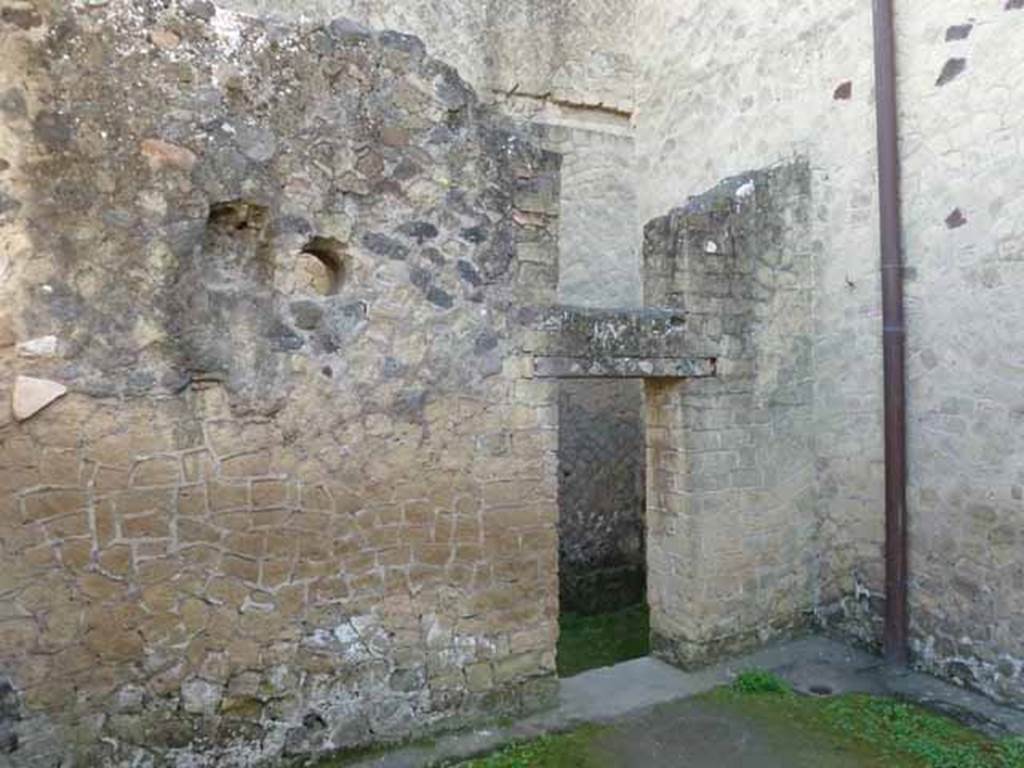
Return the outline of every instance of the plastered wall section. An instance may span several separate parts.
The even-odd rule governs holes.
[[[907,7],[899,17],[900,66],[905,194],[909,371],[909,506],[912,538],[911,593],[912,634],[916,660],[930,670],[1003,698],[1024,701],[1022,597],[1024,562],[1021,534],[1024,523],[1024,447],[1022,399],[1024,376],[1020,346],[1022,304],[1017,289],[1024,274],[1024,159],[1022,98],[1024,12],[1019,3],[956,2],[950,5],[928,2]]]
[[[786,503],[776,511],[781,519],[807,532],[808,561],[794,567],[808,569],[806,587],[795,600],[801,611],[816,611],[838,623],[873,612],[881,584],[880,320],[877,269],[870,8],[854,3],[698,3],[642,2],[638,15],[637,166],[640,222],[649,221],[734,174],[786,164],[803,157],[808,164],[807,223],[784,247],[808,253],[799,277],[811,295],[806,339],[809,419],[800,426],[812,458],[794,456],[789,467],[768,480],[767,487],[784,498],[805,481],[810,483],[802,504]],[[696,512],[695,526],[757,513],[734,497],[711,512]],[[866,638],[873,637],[873,622],[855,618],[847,630]],[[688,608],[680,603],[665,621],[683,621]],[[770,439],[755,444],[756,454],[773,450]],[[717,559],[714,548],[705,550],[705,557]]]

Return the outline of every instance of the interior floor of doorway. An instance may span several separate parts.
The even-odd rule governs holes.
[[[560,633],[557,651],[557,664],[559,676],[564,678],[573,676],[588,670],[611,666],[621,662],[646,656],[649,652],[649,608],[644,602],[612,612],[589,615],[563,613],[560,618]]]

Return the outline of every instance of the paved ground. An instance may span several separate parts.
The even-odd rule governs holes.
[[[770,646],[753,654],[688,674],[649,657],[586,673],[563,681],[557,708],[506,727],[456,734],[439,739],[433,746],[402,749],[360,764],[365,768],[418,768],[443,759],[457,760],[485,753],[511,740],[527,738],[589,722],[612,723],[616,726],[596,744],[612,763],[626,767],[661,768],[840,768],[869,765],[859,756],[840,752],[832,745],[805,738],[795,741],[790,730],[778,729],[709,704],[686,699],[731,681],[738,671],[753,668],[768,669],[789,680],[797,690],[820,693],[860,692],[903,696],[952,715],[996,737],[1024,733],[1024,714],[920,673],[888,670],[877,658],[829,639],[813,637]]]
[[[819,735],[801,731],[795,735],[793,727],[773,724],[747,716],[730,708],[709,703],[685,700],[658,706],[641,714],[616,723],[610,730],[596,737],[590,747],[593,753],[601,758],[596,763],[609,768],[889,768],[861,752],[838,746]]]

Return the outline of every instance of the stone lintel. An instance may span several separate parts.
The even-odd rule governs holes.
[[[528,352],[533,360],[533,375],[538,378],[597,379],[692,378],[710,377],[716,374],[716,348],[689,332],[686,315],[682,311],[659,308],[631,309],[596,309],[562,305],[527,309],[519,317],[531,330]]]
[[[690,347],[686,332],[686,317],[683,312],[664,309],[595,309],[561,305],[557,306],[527,308],[520,312],[519,320],[532,331],[531,352],[536,356],[593,358],[618,357],[689,357]]]
[[[714,358],[625,357],[613,358],[534,357],[533,374],[537,378],[574,379],[594,379],[701,378],[714,377],[716,370],[716,362]]]

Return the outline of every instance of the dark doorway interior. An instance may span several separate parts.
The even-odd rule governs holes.
[[[566,380],[559,383],[559,524],[560,596],[562,617],[558,667],[563,676],[647,654],[648,642],[646,593],[645,521],[646,459],[643,382],[631,380]]]

